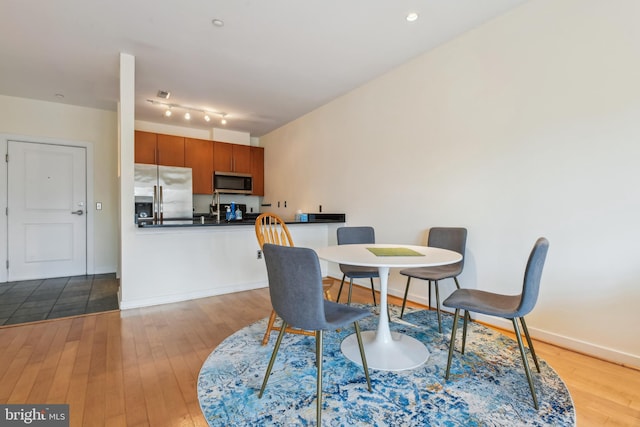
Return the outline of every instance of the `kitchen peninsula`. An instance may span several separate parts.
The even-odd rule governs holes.
[[[208,223],[202,224],[198,217],[187,224],[161,224],[136,226],[136,252],[145,256],[136,257],[135,267],[129,270],[128,280],[137,285],[124,288],[121,297],[120,308],[125,309],[169,303],[260,288],[268,286],[266,269],[255,234],[254,221]],[[316,248],[336,244],[336,229],[344,224],[344,213],[338,219],[325,219],[310,214],[308,222],[288,221],[288,227],[297,246]],[[322,261],[321,266],[324,275],[328,270],[328,263]]]

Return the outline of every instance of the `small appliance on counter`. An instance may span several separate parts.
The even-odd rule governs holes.
[[[346,214],[342,213],[308,213],[307,216],[308,222],[316,223],[321,222],[346,222]]]

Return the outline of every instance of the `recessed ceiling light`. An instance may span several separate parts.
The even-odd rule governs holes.
[[[406,17],[406,20],[409,22],[413,22],[417,20],[418,18],[418,14],[414,12],[410,12]]]
[[[212,24],[217,27],[223,27],[225,25],[223,20],[216,18],[212,20]]]
[[[58,99],[64,99],[64,95],[60,93],[56,93],[55,96]]]

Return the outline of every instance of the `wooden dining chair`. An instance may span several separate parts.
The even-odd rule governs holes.
[[[255,225],[255,232],[261,251],[265,243],[275,244],[276,245],[293,247],[294,245],[290,232],[286,224],[278,215],[271,213],[263,213],[256,218]],[[275,323],[277,315],[275,310],[272,309],[265,334],[262,341],[262,345],[267,345],[271,331],[280,331],[280,326]],[[322,282],[324,295],[327,300],[331,300],[330,289],[334,281],[330,278],[323,278]],[[288,327],[286,332],[311,336],[315,336],[315,332]]]

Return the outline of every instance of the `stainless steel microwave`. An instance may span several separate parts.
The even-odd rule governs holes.
[[[253,190],[252,176],[249,174],[226,172],[214,172],[213,181],[213,186],[214,190],[220,193],[251,194]]]

